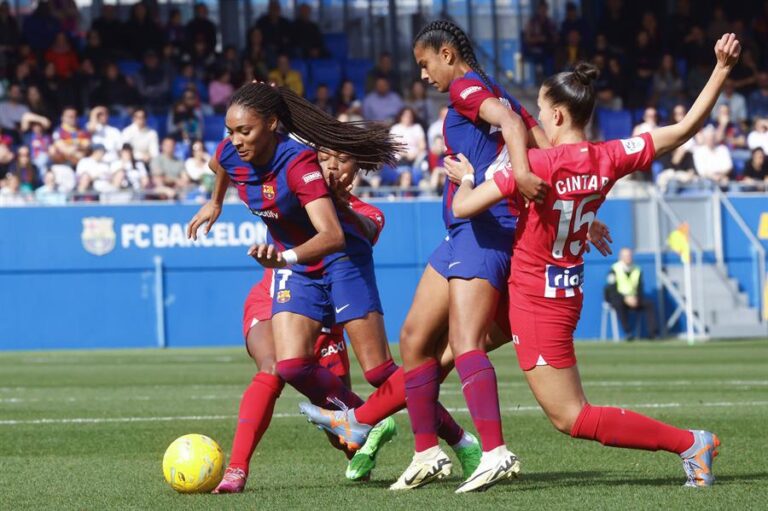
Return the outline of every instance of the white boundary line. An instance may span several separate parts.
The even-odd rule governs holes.
[[[221,420],[228,420],[238,418],[234,415],[192,415],[188,416],[131,417],[57,418],[25,419],[15,420],[0,420],[0,426],[35,425],[73,424],[95,424],[118,423],[153,422],[194,421]],[[621,408],[636,409],[686,408],[709,407],[768,406],[768,401],[746,401],[742,402],[681,403],[645,403],[614,405]],[[541,411],[539,406],[528,406],[509,407],[503,408],[502,412],[506,414],[521,412]],[[287,413],[275,413],[272,418],[302,418],[301,414]],[[447,408],[450,413],[468,413],[468,408]]]

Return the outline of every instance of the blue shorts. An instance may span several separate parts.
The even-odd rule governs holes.
[[[356,258],[343,257],[334,261],[322,272],[305,273],[284,268],[275,270],[272,294],[272,315],[282,312],[290,312],[304,316],[319,322],[326,326],[343,323],[366,316],[370,312],[383,313],[376,282],[372,257]]]
[[[431,255],[428,262],[440,275],[447,279],[455,278],[468,279],[486,279],[499,293],[506,293],[513,245],[515,236],[515,229],[502,227],[480,222],[466,222],[449,228],[448,234],[444,240]]]

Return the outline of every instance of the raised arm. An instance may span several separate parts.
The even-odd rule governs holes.
[[[728,75],[738,61],[741,48],[735,34],[730,33],[722,36],[715,45],[715,52],[717,63],[707,83],[684,118],[678,123],[653,130],[650,132],[655,148],[657,157],[667,153],[689,140],[701,127],[709,116]]]

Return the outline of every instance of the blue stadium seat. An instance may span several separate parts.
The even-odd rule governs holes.
[[[606,109],[597,109],[597,116],[598,124],[605,140],[625,138],[631,135],[632,129],[632,116],[630,112],[626,110],[615,111]]]
[[[374,66],[372,61],[368,59],[349,59],[346,61],[345,72],[346,79],[350,80],[354,83],[357,97],[361,99],[365,94],[365,87],[368,73],[372,70]]]
[[[121,130],[125,128],[133,122],[129,116],[111,116],[109,119],[109,124],[114,127]]]
[[[117,62],[117,66],[121,74],[125,76],[133,76],[137,75],[142,66],[141,62],[133,60],[122,60]]]
[[[292,69],[300,73],[306,86],[308,79],[308,69],[306,61],[302,59],[291,59],[290,64]]]
[[[348,39],[346,33],[327,33],[323,35],[325,46],[332,58],[342,62],[347,59],[348,51]]]
[[[209,155],[213,156],[216,151],[217,145],[218,147],[218,142],[212,141],[205,141],[204,144],[205,150]]]
[[[225,126],[225,119],[223,115],[210,115],[204,117],[203,124],[203,140],[206,141],[219,142],[224,138]]]
[[[158,137],[161,139],[166,135],[167,131],[167,115],[150,115],[147,119],[147,125],[158,133]]]
[[[332,95],[336,92],[341,82],[342,76],[341,64],[337,61],[332,59],[318,59],[309,61],[310,73],[310,79],[305,81],[307,93],[307,97],[312,98],[319,84],[326,84],[330,89]]]

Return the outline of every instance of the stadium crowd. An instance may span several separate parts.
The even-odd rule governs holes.
[[[217,51],[217,28],[203,3],[195,5],[193,18],[184,23],[179,9],[160,21],[150,2],[131,5],[129,19],[120,19],[115,5],[104,5],[89,27],[80,27],[74,2],[40,2],[32,14],[18,21],[6,1],[0,3],[0,205],[32,203],[59,204],[69,201],[184,200],[203,200],[211,190],[213,176],[206,163],[224,133],[223,115],[230,96],[241,84],[257,79],[285,85],[342,120],[373,120],[388,123],[406,146],[397,166],[361,177],[374,195],[381,186],[401,188],[400,195],[440,194],[444,183],[442,121],[448,109],[434,101],[421,80],[411,80],[405,90],[391,55],[384,53],[353,76],[351,63],[334,61],[308,4],[297,6],[295,20],[284,18],[279,2],[271,1],[267,11],[249,30],[243,51],[228,45]],[[602,71],[597,87],[599,102],[593,136],[615,139],[645,132],[660,124],[680,118],[708,77],[715,35],[734,31],[744,46],[742,57],[718,102],[710,122],[695,138],[654,166],[656,184],[668,193],[721,189],[765,191],[768,180],[768,0],[749,18],[728,16],[723,6],[704,13],[687,0],[678,0],[676,13],[666,16],[652,10],[641,14],[635,30],[627,30],[627,1],[607,0],[605,12],[594,27],[582,19],[576,5],[570,2],[559,28],[550,15],[547,3],[541,0],[522,32],[523,56],[532,64],[538,79],[588,59]],[[329,62],[327,72],[309,76]]]

